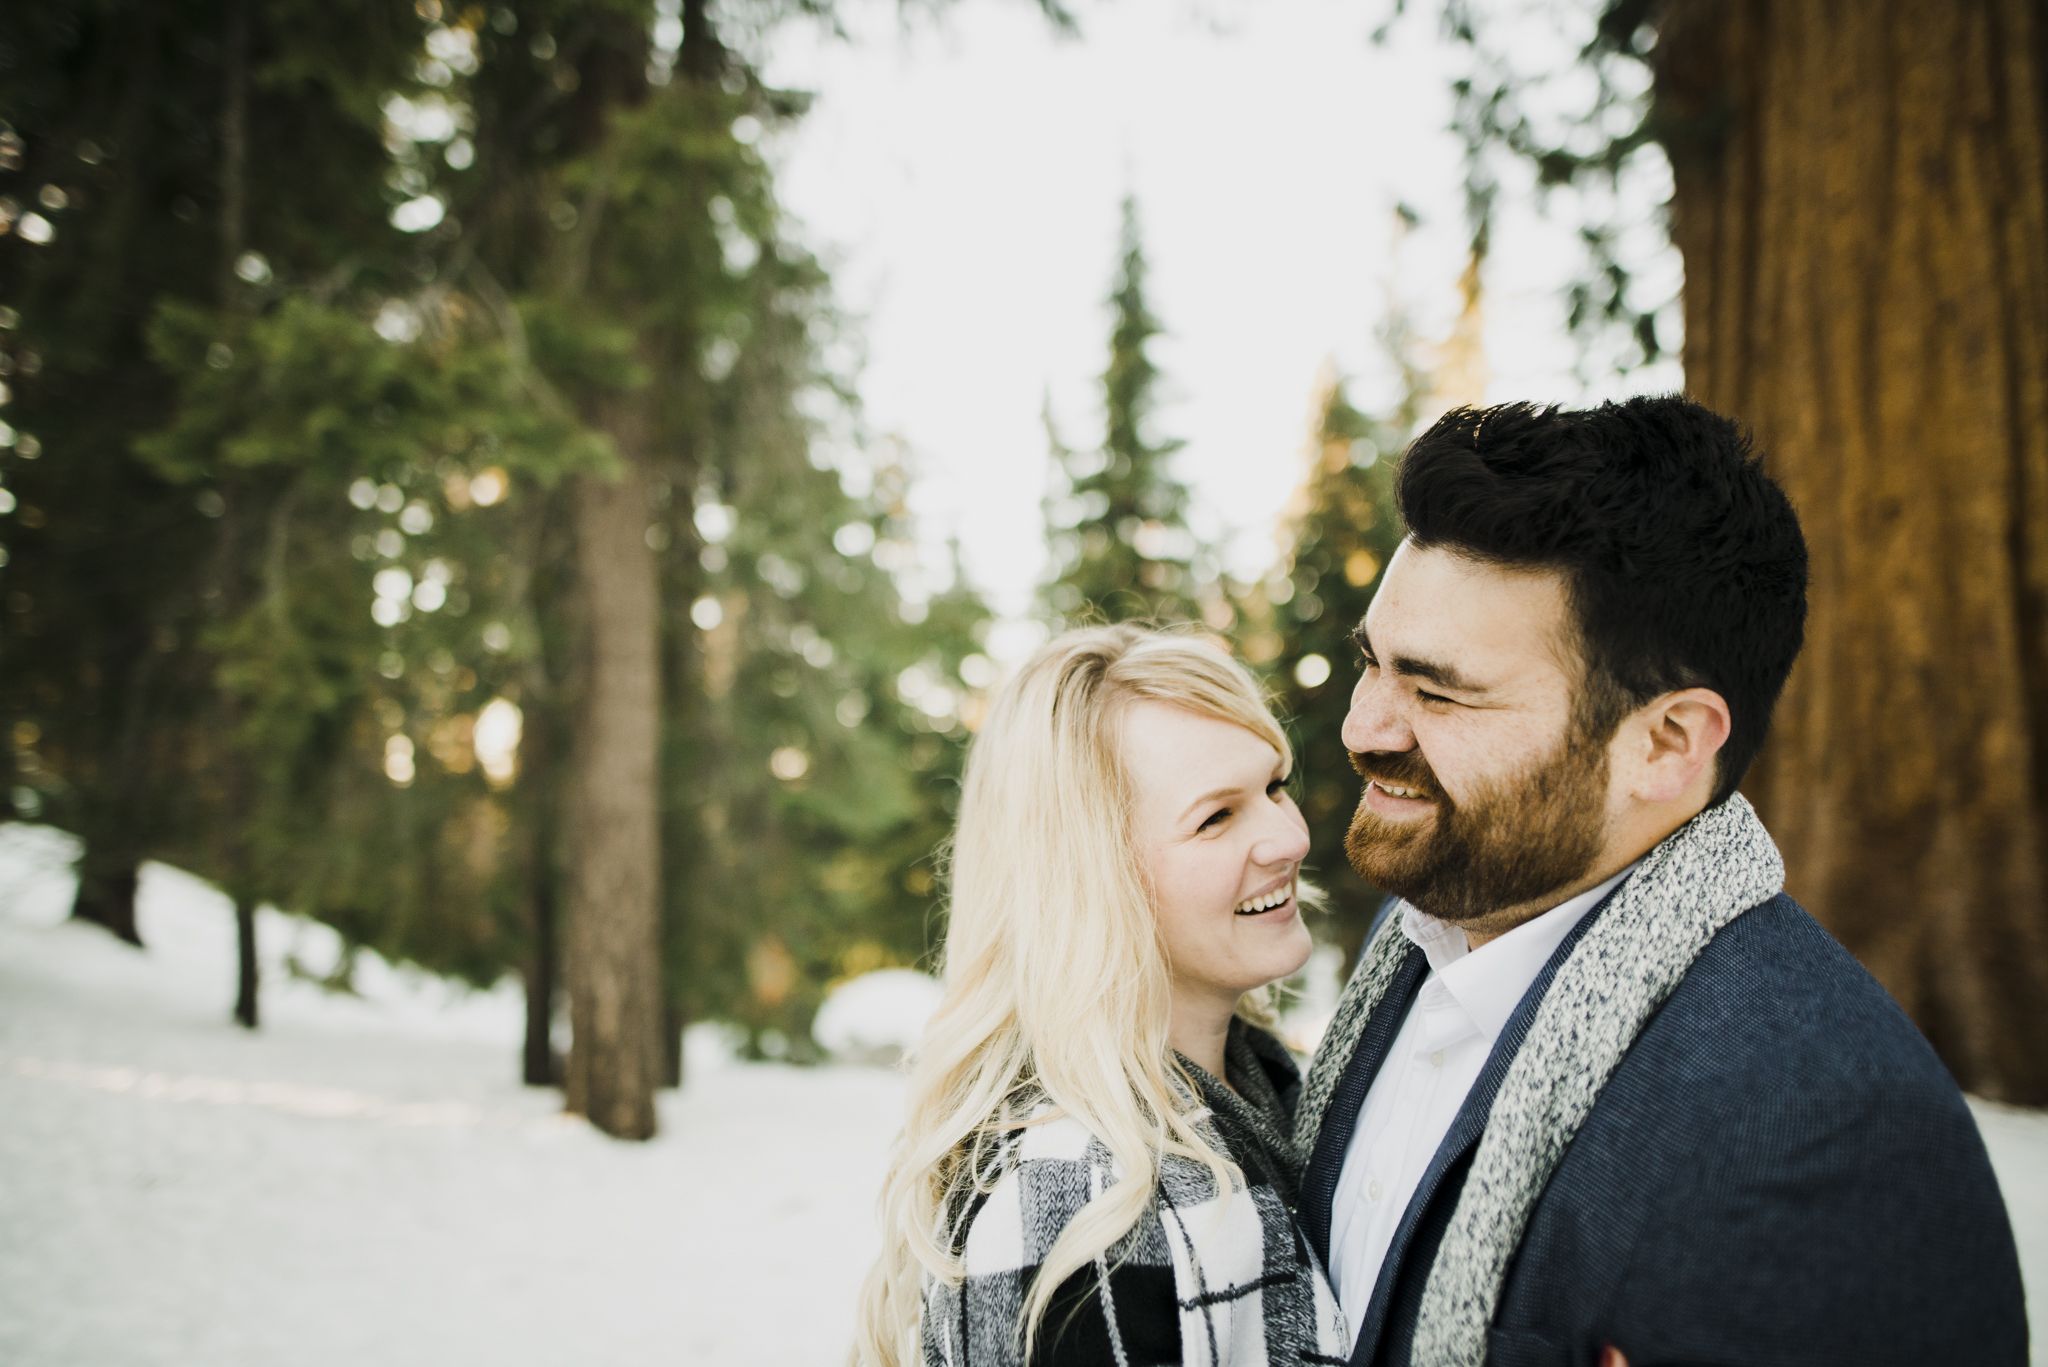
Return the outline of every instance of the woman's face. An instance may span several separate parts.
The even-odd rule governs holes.
[[[1151,883],[1176,997],[1199,996],[1231,1009],[1242,993],[1298,971],[1313,948],[1295,898],[1298,868],[1310,845],[1305,822],[1285,788],[1281,756],[1265,740],[1235,724],[1159,702],[1134,703],[1124,722],[1124,757],[1134,785],[1134,833],[1141,865]]]

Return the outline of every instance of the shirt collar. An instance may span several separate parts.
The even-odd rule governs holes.
[[[1515,1009],[1558,946],[1574,927],[1637,866],[1633,863],[1608,880],[1536,916],[1473,951],[1460,928],[1431,916],[1403,900],[1401,904],[1401,930],[1412,942],[1424,950],[1432,971],[1431,977],[1461,1008],[1489,1043],[1496,1039]]]

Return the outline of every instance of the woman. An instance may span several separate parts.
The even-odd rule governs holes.
[[[1069,632],[1040,650],[999,693],[970,754],[952,849],[944,998],[917,1053],[907,1125],[881,1198],[885,1248],[863,1291],[854,1361],[860,1367],[980,1367],[1022,1363],[1209,1364],[1341,1361],[1350,1345],[1333,1293],[1290,1217],[1300,1172],[1288,1135],[1299,1076],[1288,1054],[1264,1028],[1263,987],[1300,969],[1312,947],[1297,907],[1307,828],[1285,789],[1291,750],[1247,672],[1203,639],[1118,626]]]

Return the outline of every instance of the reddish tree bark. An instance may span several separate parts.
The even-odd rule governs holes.
[[[1659,28],[1657,94],[1675,169],[1674,234],[1685,260],[1686,376],[1695,397],[1750,424],[1801,515],[1813,556],[1809,640],[1746,787],[1788,857],[1788,889],[1857,955],[1909,1011],[1966,1088],[2009,1102],[2048,1103],[2048,879],[2044,879],[2044,778],[2048,778],[2048,151],[2043,134],[2043,8],[2028,0],[1677,0]]]

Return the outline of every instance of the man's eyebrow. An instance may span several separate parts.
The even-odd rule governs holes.
[[[1405,656],[1396,656],[1392,662],[1395,672],[1421,678],[1441,688],[1467,693],[1485,692],[1483,686],[1467,679],[1452,665]]]
[[[1454,665],[1402,655],[1391,660],[1391,666],[1396,673],[1411,675],[1425,680],[1439,687],[1463,693],[1484,693],[1484,686],[1467,679]],[[1367,637],[1365,626],[1362,622],[1351,631],[1352,638],[1360,650],[1370,658],[1378,659]]]

